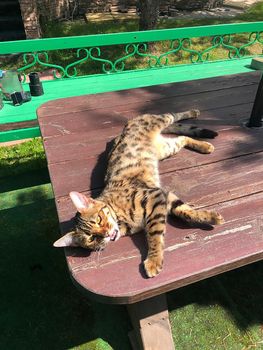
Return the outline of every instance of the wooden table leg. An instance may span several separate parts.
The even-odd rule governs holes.
[[[175,350],[174,346],[168,312],[166,299],[166,295],[164,294],[159,296],[136,303],[127,306],[128,310],[134,329],[134,330],[130,335],[130,339],[134,350],[158,350],[162,349],[169,350]]]

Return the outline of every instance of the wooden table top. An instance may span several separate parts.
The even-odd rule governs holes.
[[[215,152],[210,155],[204,155],[185,149],[175,156],[160,162],[161,180],[165,189],[173,189],[181,199],[198,207],[213,208],[221,212],[227,222],[211,230],[202,230],[198,228],[190,228],[179,220],[169,219],[167,227],[164,268],[160,275],[152,279],[146,278],[142,268],[142,262],[146,255],[146,244],[143,232],[111,243],[100,253],[77,248],[69,248],[65,249],[68,266],[74,282],[91,296],[100,301],[111,303],[133,303],[261,259],[263,255],[263,157],[263,128],[249,129],[241,125],[250,115],[260,75],[256,72],[223,77],[172,84],[56,100],[42,105],[37,112],[42,135],[62,233],[70,229],[75,210],[67,194],[72,190],[97,195],[102,188],[105,169],[106,145],[121,131],[127,120],[143,113],[179,112],[193,108],[201,109],[201,115],[198,120],[190,122],[219,132],[219,136],[213,141]]]

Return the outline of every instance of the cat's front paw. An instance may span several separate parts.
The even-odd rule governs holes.
[[[158,258],[147,258],[144,262],[144,266],[146,273],[148,277],[154,277],[160,273],[162,269],[163,263],[163,258],[159,257],[160,258],[156,257]]]

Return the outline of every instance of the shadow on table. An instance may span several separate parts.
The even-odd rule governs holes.
[[[112,346],[114,350],[130,350],[127,334],[130,329],[130,324],[125,307],[105,305],[89,301],[81,295],[73,285],[68,274],[63,251],[52,248],[52,243],[56,239],[59,228],[53,199],[47,199],[45,193],[36,193],[34,188],[24,188],[24,195],[16,197],[16,202],[12,207],[1,211],[1,260],[0,267],[1,275],[0,306],[1,310],[0,317],[1,330],[0,339],[0,347],[4,349],[26,349],[30,348],[45,349],[68,349],[83,344],[83,348],[90,349],[87,342],[100,338]],[[263,322],[262,276],[262,263],[258,263],[178,290],[168,294],[169,307],[171,311],[181,310],[188,305],[194,303],[201,306],[218,305],[227,311],[235,323],[242,331],[254,324],[259,324]],[[31,195],[33,201],[28,204]],[[175,325],[174,334],[177,329]]]

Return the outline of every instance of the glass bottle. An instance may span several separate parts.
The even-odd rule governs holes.
[[[0,86],[2,90],[3,95],[5,100],[11,100],[11,98],[10,94],[14,92],[20,92],[24,91],[17,71],[15,70],[7,70],[5,71],[1,71],[0,78]]]

